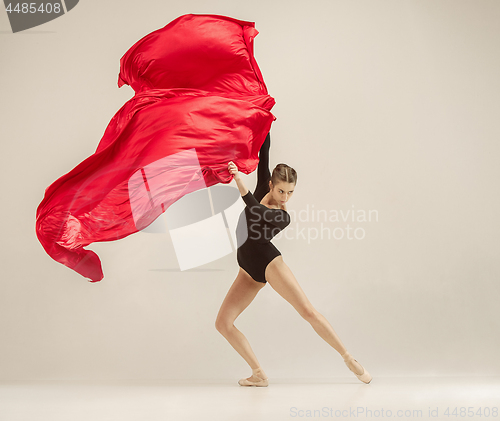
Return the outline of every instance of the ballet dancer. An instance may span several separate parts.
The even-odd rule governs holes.
[[[238,242],[237,257],[239,272],[220,307],[216,320],[215,327],[252,368],[252,376],[238,381],[239,386],[251,386],[264,387],[269,385],[268,378],[253,351],[246,337],[234,325],[234,321],[253,300],[258,292],[268,281],[272,288],[293,306],[297,311],[313,328],[320,336],[340,354],[348,368],[356,375],[359,380],[367,384],[372,380],[371,375],[350,354],[326,318],[315,309],[304,293],[290,269],[285,263],[279,250],[271,243],[271,239],[290,224],[290,217],[287,211],[286,204],[293,194],[297,179],[296,171],[288,165],[281,163],[275,167],[271,176],[269,164],[270,132],[259,151],[259,162],[257,172],[257,185],[253,195],[246,187],[240,177],[237,167],[231,160],[228,164],[228,171],[233,175],[246,206],[240,217],[236,234]]]

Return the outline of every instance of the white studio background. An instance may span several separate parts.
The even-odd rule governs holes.
[[[35,236],[35,212],[47,187],[94,152],[110,119],[133,94],[131,87],[117,87],[120,58],[137,40],[184,14],[218,14],[256,22],[255,56],[271,96],[276,99],[272,129],[271,168],[283,161],[298,170],[298,183],[288,209],[295,214],[288,235],[273,240],[311,302],[328,319],[348,349],[375,376],[417,376],[500,375],[500,362],[492,357],[499,347],[499,202],[500,8],[499,1],[428,0],[410,1],[233,1],[85,0],[65,16],[25,32],[11,34],[6,14],[0,12],[1,247],[0,320],[0,381],[37,379],[236,380],[249,373],[247,364],[214,328],[217,311],[238,271],[236,252],[196,269],[180,272],[169,235],[138,233],[118,241],[88,246],[101,257],[105,278],[96,284],[49,258]],[[342,359],[268,284],[234,323],[249,340],[266,373],[273,378],[309,378],[319,380],[348,375]],[[299,220],[299,210],[376,211],[379,218],[370,222],[324,222],[325,228],[360,228],[364,239],[312,239],[320,222]],[[253,191],[256,173],[244,177],[245,184]]]

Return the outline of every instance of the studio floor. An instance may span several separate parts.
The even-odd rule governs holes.
[[[1,382],[0,387],[0,421],[50,421],[94,421],[163,420],[272,421],[296,419],[378,419],[389,418],[409,420],[499,420],[498,408],[500,401],[500,377],[450,377],[382,378],[378,377],[367,386],[354,378],[337,378],[326,381],[308,380],[270,380],[270,386],[261,388],[239,386],[236,380],[213,382],[153,382],[121,381],[113,382],[63,381]]]

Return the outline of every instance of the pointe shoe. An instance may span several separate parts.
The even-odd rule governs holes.
[[[252,376],[260,380],[256,381],[252,381],[245,378],[238,381],[239,386],[250,386],[263,387],[267,387],[269,383],[267,378],[265,379],[261,378],[260,376],[255,373],[260,371],[258,370],[260,369],[252,369],[253,374],[254,375]]]
[[[345,363],[350,370],[351,371],[356,375],[359,380],[367,384],[368,384],[372,381],[372,376],[367,372],[361,364],[355,360],[353,356],[347,352],[344,354],[342,354],[342,358],[343,358]],[[356,361],[362,368],[363,370],[362,374],[358,374],[354,371],[351,368],[348,363],[352,361],[352,360]]]

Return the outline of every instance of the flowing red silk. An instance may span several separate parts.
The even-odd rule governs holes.
[[[258,33],[253,23],[218,15],[187,14],[179,17],[164,27],[147,35],[134,44],[121,58],[118,86],[130,85],[136,93],[112,118],[95,152],[69,172],[52,183],[45,191],[45,195],[36,212],[36,234],[45,251],[54,259],[94,282],[104,278],[100,260],[96,253],[83,247],[95,242],[118,240],[147,227],[172,204],[188,193],[219,183],[229,184],[233,177],[227,170],[228,162],[233,161],[243,173],[249,174],[257,168],[259,151],[275,117],[270,111],[276,102],[269,95],[253,53],[253,40]]]

